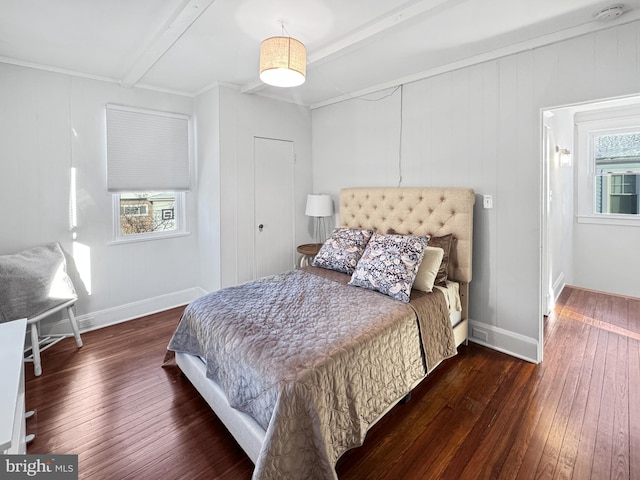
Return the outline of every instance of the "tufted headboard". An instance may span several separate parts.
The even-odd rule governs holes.
[[[390,228],[401,234],[442,236],[451,233],[455,238],[450,256],[449,276],[455,280],[467,283],[472,279],[472,251],[474,191],[466,188],[375,187],[371,188],[343,188],[340,193],[340,225],[345,227],[374,229],[385,234]]]

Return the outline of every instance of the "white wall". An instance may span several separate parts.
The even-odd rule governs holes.
[[[402,185],[448,185],[474,188],[478,194],[493,194],[495,209],[483,211],[480,200],[476,202],[473,276],[470,298],[471,326],[488,332],[491,346],[534,361],[541,360],[541,288],[541,217],[542,195],[541,108],[640,92],[640,23],[636,22],[418,81],[404,86],[402,125]],[[398,148],[400,125],[399,91],[392,96],[377,102],[366,102],[354,99],[312,111],[314,190],[329,192],[336,198],[340,188],[356,185],[398,185]]]
[[[199,259],[199,285],[206,291],[213,291],[220,288],[221,280],[220,207],[220,132],[218,90],[212,89],[196,97],[194,101],[194,110],[196,138],[198,195],[197,200],[199,206],[198,213]]]
[[[115,84],[0,63],[0,200],[4,208],[0,239],[0,254],[8,254],[45,242],[58,241],[77,264],[91,290],[89,295],[78,277],[73,277],[80,294],[77,310],[84,328],[121,320],[184,303],[198,294],[197,230],[195,193],[187,193],[187,227],[193,234],[184,237],[143,242],[112,245],[112,198],[106,190],[105,104],[114,103],[192,115],[192,98],[137,89],[124,89]],[[77,171],[77,226],[72,232],[69,217],[72,167]]]
[[[253,95],[248,95],[227,87],[218,86],[195,98],[198,129],[198,143],[200,150],[198,155],[201,220],[206,217],[201,234],[201,275],[203,289],[210,290],[240,283],[254,278],[254,230],[256,226],[254,215],[253,138],[261,137],[294,141],[296,158],[294,170],[295,224],[295,236],[297,244],[310,242],[309,220],[304,214],[306,195],[311,192],[311,114],[308,108]],[[220,250],[214,254],[207,251],[211,248]],[[217,268],[216,257],[219,262],[219,275],[215,274]]]
[[[576,224],[574,244],[574,261],[575,265],[574,278],[574,285],[584,288],[640,298],[640,285],[638,279],[638,273],[640,269],[640,260],[638,253],[638,245],[640,245],[640,228],[636,227],[611,225],[607,226],[592,224]]]
[[[76,312],[84,330],[124,320],[185,303],[206,292],[253,278],[253,136],[294,140],[296,151],[295,177],[296,241],[303,244],[311,240],[309,220],[304,214],[306,194],[311,192],[311,116],[308,108],[241,93],[229,88],[219,87],[204,93],[196,99],[140,89],[124,89],[115,84],[0,63],[0,198],[6,207],[0,241],[0,254],[9,254],[44,242],[60,241],[71,263],[77,262],[91,292],[84,291],[82,278],[72,272],[80,297]],[[187,237],[112,245],[112,197],[106,191],[105,106],[108,102],[193,115],[194,147],[193,189],[187,195]],[[72,231],[69,218],[70,180],[72,167],[77,171],[76,193],[78,226]],[[65,330],[68,325],[57,317],[48,328]]]

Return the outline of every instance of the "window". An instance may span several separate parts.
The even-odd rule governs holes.
[[[188,116],[107,104],[107,190],[113,194],[114,239],[118,241],[129,240],[143,240],[185,233],[185,191],[189,191],[190,181],[189,140]]]
[[[595,213],[602,214],[638,215],[638,182],[640,178],[640,131],[630,133],[594,135],[595,167]]]
[[[178,235],[186,233],[183,219],[185,214],[184,207],[184,192],[124,192],[114,195],[114,212],[118,212],[114,217],[114,236],[116,241],[144,240],[161,237]]]
[[[640,188],[640,109],[636,107],[579,113],[576,117],[579,163],[578,170],[578,221],[590,223],[613,223],[629,225],[640,225],[640,199],[638,195]]]

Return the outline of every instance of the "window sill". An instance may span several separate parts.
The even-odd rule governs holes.
[[[583,224],[613,225],[620,226],[627,226],[640,227],[640,217],[637,218],[625,216],[607,215],[608,216],[600,215],[581,215],[577,217],[577,222]]]
[[[123,237],[112,241],[107,244],[108,246],[124,244],[130,243],[143,242],[153,241],[167,239],[189,236],[192,234],[189,232],[173,232],[175,233],[160,234],[146,235],[140,236],[136,236],[132,238],[127,238]]]

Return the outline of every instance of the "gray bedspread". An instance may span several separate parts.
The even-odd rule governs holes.
[[[406,394],[426,373],[421,338],[433,337],[440,346],[434,354],[427,353],[426,361],[431,367],[456,352],[446,306],[437,308],[437,314],[429,315],[418,325],[415,314],[423,308],[399,302],[379,293],[347,285],[348,276],[312,267],[308,267],[211,293],[191,303],[187,308],[168,347],[171,350],[205,357],[207,365],[207,376],[219,383],[233,407],[251,415],[267,432],[253,475],[253,479],[336,479],[335,464],[342,453],[361,444],[370,425],[391,405]],[[446,302],[436,294],[428,297],[438,304]]]

